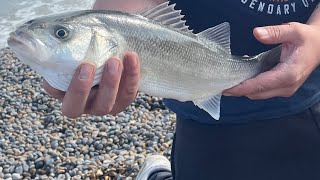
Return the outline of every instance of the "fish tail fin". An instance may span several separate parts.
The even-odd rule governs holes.
[[[281,48],[282,46],[280,45],[270,50],[257,55],[255,58],[263,64],[261,64],[262,70],[262,72],[268,71],[269,70],[276,66],[280,61],[281,53]]]

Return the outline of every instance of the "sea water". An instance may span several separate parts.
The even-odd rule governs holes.
[[[7,39],[10,32],[14,31],[16,27],[31,19],[41,16],[45,15],[77,10],[90,9],[93,7],[95,0],[0,0],[0,49],[7,46]]]

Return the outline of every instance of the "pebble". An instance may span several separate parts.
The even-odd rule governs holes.
[[[99,143],[95,144],[95,149],[98,150],[102,150],[103,149],[103,145],[104,144]]]
[[[74,152],[74,148],[66,148],[65,151],[70,152]]]
[[[55,150],[56,149],[57,149],[59,145],[57,140],[53,140],[51,143],[51,148]]]
[[[97,169],[96,176],[102,176],[103,174],[103,173],[100,168],[98,171]]]
[[[57,180],[65,180],[66,178],[67,177],[63,174],[59,174],[57,178],[59,179]]]
[[[174,135],[173,133],[167,133],[166,136],[166,140],[170,140],[173,139]]]
[[[12,179],[15,180],[20,180],[22,178],[20,174],[16,173],[13,173],[12,175]]]
[[[22,174],[23,172],[23,167],[21,166],[17,166],[15,169],[15,173]]]
[[[3,178],[6,179],[13,177],[12,176],[12,175],[8,173],[6,174],[5,174]]]
[[[176,119],[175,114],[167,109],[162,102],[162,98],[151,97],[140,92],[132,104],[124,111],[115,116],[107,115],[99,117],[85,115],[75,119],[66,118],[61,113],[61,103],[48,95],[42,86],[42,77],[20,62],[9,49],[0,49],[0,123],[3,130],[0,134],[0,148],[3,156],[0,160],[0,179],[90,179],[92,173],[101,179],[122,179],[129,180],[134,179],[147,156],[153,154],[163,154],[169,158],[173,138]]]
[[[36,169],[40,169],[44,167],[45,164],[43,160],[39,159],[41,160],[37,160],[35,163],[35,167]]]

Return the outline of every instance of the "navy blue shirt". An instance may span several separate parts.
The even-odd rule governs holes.
[[[312,13],[320,0],[225,0],[220,1],[216,0],[199,0],[195,1],[181,0],[172,0],[171,2],[177,3],[176,9],[181,9],[189,26],[193,29],[195,33],[199,32],[223,22],[229,22],[231,29],[231,50],[233,55],[254,55],[270,49],[275,46],[264,45],[257,41],[252,34],[253,28],[259,26],[272,25],[276,25],[288,22],[298,22],[305,23]],[[165,99],[165,104],[181,118],[188,118],[205,123],[212,123],[241,122],[255,120],[261,120],[275,118],[295,114],[307,109],[320,100],[320,68],[317,68],[307,80],[291,98],[273,98],[265,100],[251,100],[245,97],[222,97],[221,106],[221,117],[219,121],[215,121],[209,114],[195,106],[192,102],[181,102],[174,100]]]

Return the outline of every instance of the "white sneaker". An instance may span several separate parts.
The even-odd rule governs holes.
[[[159,155],[152,155],[148,157],[147,157],[136,178],[136,180],[149,180],[147,179],[151,176],[150,175],[157,171],[166,170],[171,171],[171,166],[169,160],[163,156]]]

